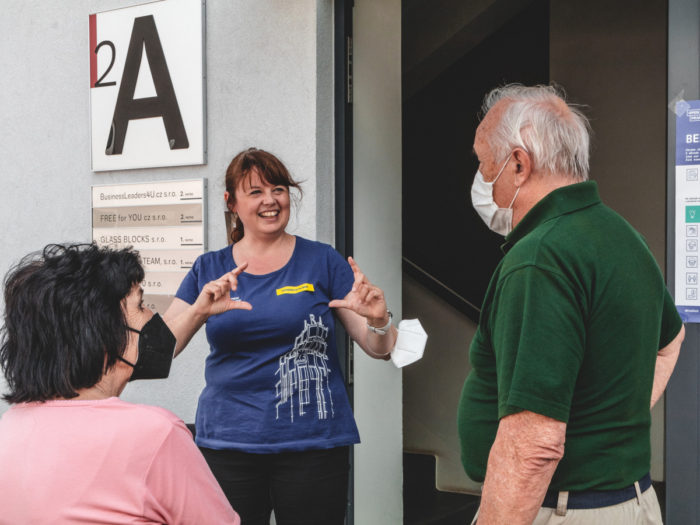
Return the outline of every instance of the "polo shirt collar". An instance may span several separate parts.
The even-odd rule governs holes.
[[[550,220],[601,202],[596,181],[587,181],[564,186],[551,192],[538,202],[506,237],[501,249],[505,254],[519,240],[531,232],[540,225]]]

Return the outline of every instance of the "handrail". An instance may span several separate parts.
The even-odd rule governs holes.
[[[475,324],[479,322],[480,309],[457,292],[430,274],[418,265],[403,256],[402,261],[403,271],[415,279],[424,286],[470,318]]]

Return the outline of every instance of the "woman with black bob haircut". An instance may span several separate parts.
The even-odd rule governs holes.
[[[4,323],[0,335],[0,365],[10,390],[2,397],[12,405],[0,420],[0,505],[3,523],[156,523],[160,524],[209,523],[240,524],[240,520],[222,492],[183,422],[170,412],[161,408],[127,403],[118,398],[129,380],[167,377],[177,340],[162,319],[143,306],[141,283],[145,275],[137,253],[130,248],[113,250],[90,244],[52,245],[26,257],[6,275],[4,286]]]
[[[137,254],[130,250],[111,251],[93,246],[70,246],[48,245],[38,258],[36,253],[25,257],[5,278],[5,321],[0,349],[0,360],[11,393],[2,396],[10,403],[18,403],[77,397],[78,391],[96,385],[105,373],[113,368],[127,347],[128,330],[122,302],[136,285],[144,279],[144,273]]]

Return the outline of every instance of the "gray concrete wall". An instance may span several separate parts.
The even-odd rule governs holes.
[[[334,218],[333,203],[333,83],[332,0],[208,0],[206,7],[207,116],[208,164],[199,166],[92,173],[90,166],[88,22],[90,13],[142,3],[134,0],[73,0],[64,3],[47,0],[4,0],[0,20],[0,93],[4,94],[0,103],[0,223],[4,232],[0,261],[1,275],[22,256],[51,242],[86,241],[91,239],[90,185],[178,179],[208,178],[208,249],[216,249],[225,245],[223,172],[234,154],[247,147],[256,146],[276,153],[303,184],[304,197],[297,212],[292,214],[291,232],[332,243]],[[169,380],[128,384],[123,399],[159,405],[170,409],[187,422],[193,421],[199,392],[203,386],[203,366],[208,347],[202,330],[174,363]],[[0,402],[0,413],[8,407]]]
[[[603,201],[621,214],[644,235],[661,268],[665,268],[665,244],[666,102],[667,2],[654,2],[589,0],[583,1],[550,2],[550,80],[564,86],[571,100],[585,105],[594,130],[591,159],[591,178],[598,182]]]

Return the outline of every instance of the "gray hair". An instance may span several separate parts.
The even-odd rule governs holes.
[[[590,123],[578,107],[566,103],[563,91],[553,86],[525,86],[517,84],[511,84],[496,88],[486,95],[482,108],[485,115],[498,101],[505,100],[510,102],[504,110],[499,122],[495,124],[489,141],[492,152],[497,159],[504,158],[516,147],[524,148],[534,160],[534,170],[567,176],[577,181],[588,180],[589,163]]]

